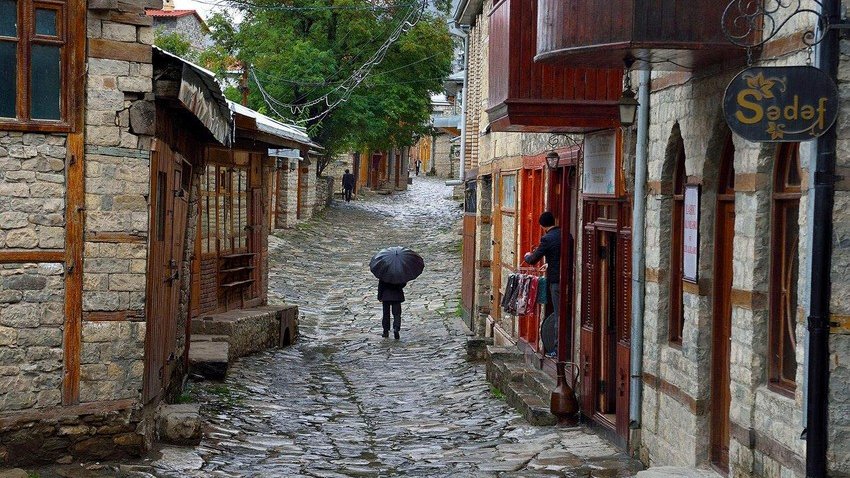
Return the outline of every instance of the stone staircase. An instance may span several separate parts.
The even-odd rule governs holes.
[[[488,381],[503,394],[507,403],[517,410],[527,421],[533,425],[547,426],[556,425],[558,420],[550,411],[550,395],[556,384],[555,380],[544,373],[525,364],[523,354],[514,347],[507,347],[487,346],[487,358],[486,373]]]

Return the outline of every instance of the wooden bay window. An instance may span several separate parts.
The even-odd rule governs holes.
[[[78,61],[76,53],[82,51],[84,38],[80,36],[82,19],[71,18],[75,13],[79,0],[0,0],[0,129],[39,131],[70,131],[75,110],[76,71],[74,62]]]
[[[799,145],[795,143],[784,143],[778,148],[774,174],[774,185],[772,197],[772,231],[771,246],[772,260],[770,272],[769,379],[772,388],[789,395],[793,394],[796,386],[796,330],[799,260],[799,213],[801,194],[801,179],[799,159]]]

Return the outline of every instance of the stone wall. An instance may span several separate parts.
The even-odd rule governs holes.
[[[298,179],[298,169],[290,170],[287,162],[287,165],[277,170],[279,174],[277,205],[277,213],[275,225],[276,228],[290,228],[295,226],[297,222]]]
[[[717,185],[723,146],[729,131],[721,116],[720,105],[724,90],[735,71],[712,75],[695,74],[690,81],[653,91],[651,99],[646,238],[646,284],[644,372],[654,378],[645,382],[639,456],[650,465],[704,466],[710,461],[711,404],[716,400],[711,391],[712,339],[714,316],[714,247]],[[765,302],[769,292],[771,184],[775,146],[758,146],[735,137],[735,229],[733,265],[731,340],[730,477],[802,476],[805,442],[799,438],[802,430],[802,387],[798,386],[796,395],[791,399],[767,387],[769,358],[767,354],[769,311]],[[670,282],[669,278],[673,175],[675,168],[675,143],[680,136],[686,153],[686,172],[689,182],[701,184],[700,210],[699,285],[683,291],[684,321],[682,345],[669,343]],[[805,226],[806,185],[801,203],[800,284],[805,282],[806,247]],[[798,363],[802,363],[803,315],[802,309],[797,322]],[[805,60],[800,54],[783,57],[774,64],[801,64]],[[801,147],[802,174],[807,177],[808,148]],[[802,384],[802,365],[797,370],[797,384]],[[799,303],[806,303],[801,285]],[[654,82],[666,73],[654,73]]]
[[[155,17],[153,25],[157,34],[177,33],[181,35],[190,42],[193,49],[199,52],[203,51],[210,46],[211,42],[209,36],[208,31],[198,18],[194,15],[187,15],[180,17]]]
[[[435,148],[433,153],[434,157],[433,168],[429,173],[433,172],[437,177],[444,178],[453,178],[457,175],[458,165],[452,161],[451,150],[452,149],[451,136],[447,134],[440,134],[435,136]]]
[[[61,135],[50,135],[0,131],[0,248],[33,249],[64,249],[65,201],[65,137]]]
[[[43,263],[39,264],[0,264],[0,411],[17,411],[61,405],[63,366],[64,281],[62,264]]]
[[[103,47],[95,49],[97,57],[88,59],[86,119],[86,157],[85,180],[86,220],[85,225],[82,348],[80,398],[82,402],[141,398],[145,332],[145,304],[151,136],[154,132],[152,115],[144,113],[153,111],[151,45],[153,41],[152,19],[136,9],[145,7],[137,5],[129,8],[120,22],[109,12],[89,12],[88,23],[88,40]]]

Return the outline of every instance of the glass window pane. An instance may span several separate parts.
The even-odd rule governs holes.
[[[36,9],[35,16],[36,30],[36,34],[48,36],[57,36],[57,11],[50,9]]]
[[[32,79],[31,118],[36,119],[42,119],[57,120],[61,119],[60,112],[61,83],[60,76],[60,47],[45,45],[32,45]]]
[[[16,113],[15,109],[16,105],[17,78],[16,71],[16,50],[17,44],[13,42],[6,42],[0,41],[0,117],[12,118],[16,117]]]
[[[0,36],[17,37],[17,6],[15,0],[0,0]]]

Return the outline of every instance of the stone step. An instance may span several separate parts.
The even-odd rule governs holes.
[[[541,370],[531,368],[533,369],[527,369],[522,378],[525,385],[537,395],[549,401],[551,393],[557,385],[556,380]]]
[[[515,347],[487,346],[486,357],[488,361],[499,360],[505,362],[522,362],[524,358],[523,354]]]
[[[171,404],[164,405],[159,409],[157,419],[157,431],[159,439],[165,443],[184,446],[197,445],[202,441],[202,422],[199,409],[199,404]]]
[[[477,361],[486,359],[487,351],[487,347],[493,345],[493,339],[488,337],[472,337],[467,340],[467,359],[473,361]]]
[[[195,342],[228,342],[229,337],[226,335],[219,335],[197,334],[193,334],[191,337],[191,341],[194,345]]]
[[[189,370],[190,374],[196,374],[212,380],[224,380],[229,366],[229,343],[226,341],[221,342],[217,341],[195,341],[193,336],[189,352]]]
[[[557,425],[557,418],[550,411],[549,400],[545,401],[540,397],[534,393],[529,392],[527,388],[520,382],[508,382],[502,391],[508,404],[517,410],[531,425],[544,426]]]
[[[684,467],[662,466],[664,467],[653,467],[643,471],[637,472],[636,478],[721,478],[721,475],[714,471],[709,469],[703,469]]]

